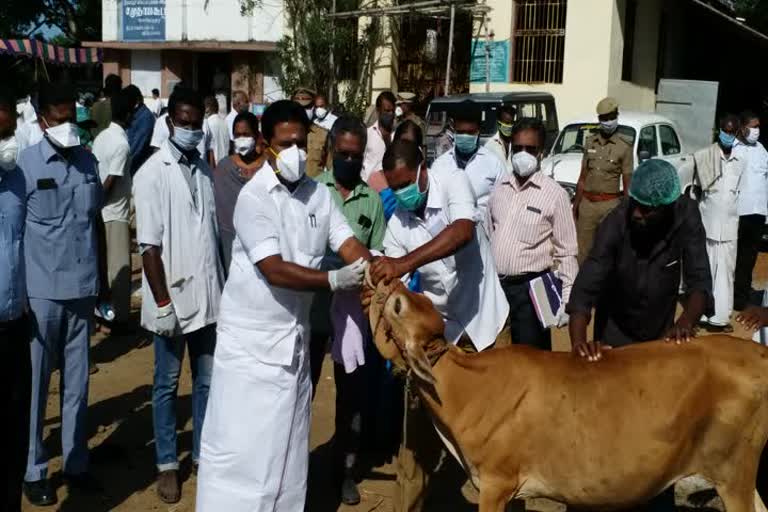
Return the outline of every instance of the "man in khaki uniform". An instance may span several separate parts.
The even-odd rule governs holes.
[[[310,177],[314,178],[323,172],[325,165],[322,156],[328,134],[328,131],[313,122],[315,117],[314,106],[316,94],[314,90],[304,87],[297,89],[293,96],[292,100],[305,108],[310,124],[307,135],[307,149],[306,174]]]
[[[396,111],[397,125],[407,120],[413,121],[421,128],[423,136],[426,136],[426,124],[424,120],[414,113],[412,109],[416,98],[415,94],[411,92],[401,92],[397,94]]]
[[[581,172],[573,205],[573,211],[576,221],[578,245],[578,260],[580,264],[586,259],[592,247],[596,229],[609,212],[619,204],[620,198],[628,193],[631,175],[634,165],[632,145],[618,131],[618,102],[612,98],[605,98],[598,103],[597,112],[600,125],[598,134],[588,138],[584,146],[584,153]],[[623,186],[623,194],[620,189],[620,179]]]

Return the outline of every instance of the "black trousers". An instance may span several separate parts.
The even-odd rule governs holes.
[[[22,484],[26,466],[29,435],[31,380],[30,336],[26,316],[18,320],[7,322],[0,322],[0,392],[2,396],[0,407],[6,414],[7,440],[5,446],[11,448],[2,457],[0,477],[2,481],[3,495],[0,499],[0,506],[4,512],[20,512]]]
[[[734,309],[742,311],[749,303],[751,293],[752,275],[765,225],[766,217],[761,215],[746,215],[739,218],[738,236],[734,288]]]
[[[501,284],[510,308],[507,325],[510,329],[510,335],[512,343],[529,345],[544,350],[551,350],[551,335],[549,330],[543,328],[537,316],[529,295],[528,282],[539,274],[533,274],[528,276],[502,277]]]
[[[366,373],[369,364],[358,367],[352,374],[347,374],[343,366],[334,362],[334,379],[336,387],[334,453],[336,465],[333,469],[337,471],[343,470],[348,471],[354,469],[358,463],[361,447],[363,416],[363,406],[368,384]],[[330,339],[330,335],[323,332],[312,332],[310,346],[310,367],[313,386],[313,399],[321,375],[322,365]]]

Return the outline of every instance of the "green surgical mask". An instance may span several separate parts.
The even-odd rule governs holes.
[[[512,134],[513,125],[504,123],[500,122],[497,122],[498,130],[502,136],[506,137],[510,137]]]
[[[418,210],[425,202],[427,195],[427,191],[421,192],[418,186],[421,168],[417,172],[416,181],[405,187],[396,191],[395,192],[395,198],[398,206],[401,208],[412,212]]]

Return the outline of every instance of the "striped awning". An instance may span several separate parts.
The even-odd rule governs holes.
[[[95,48],[72,48],[55,45],[36,40],[28,39],[0,39],[0,53],[22,55],[41,58],[48,62],[64,65],[76,65],[97,64],[102,62],[102,56],[101,49]]]

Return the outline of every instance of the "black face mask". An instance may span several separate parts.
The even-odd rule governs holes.
[[[363,163],[362,158],[348,159],[345,157],[340,156],[333,159],[333,174],[338,184],[347,189],[351,190],[360,182]]]
[[[382,127],[387,130],[391,130],[394,124],[395,116],[393,112],[384,112],[379,115],[379,122]]]

